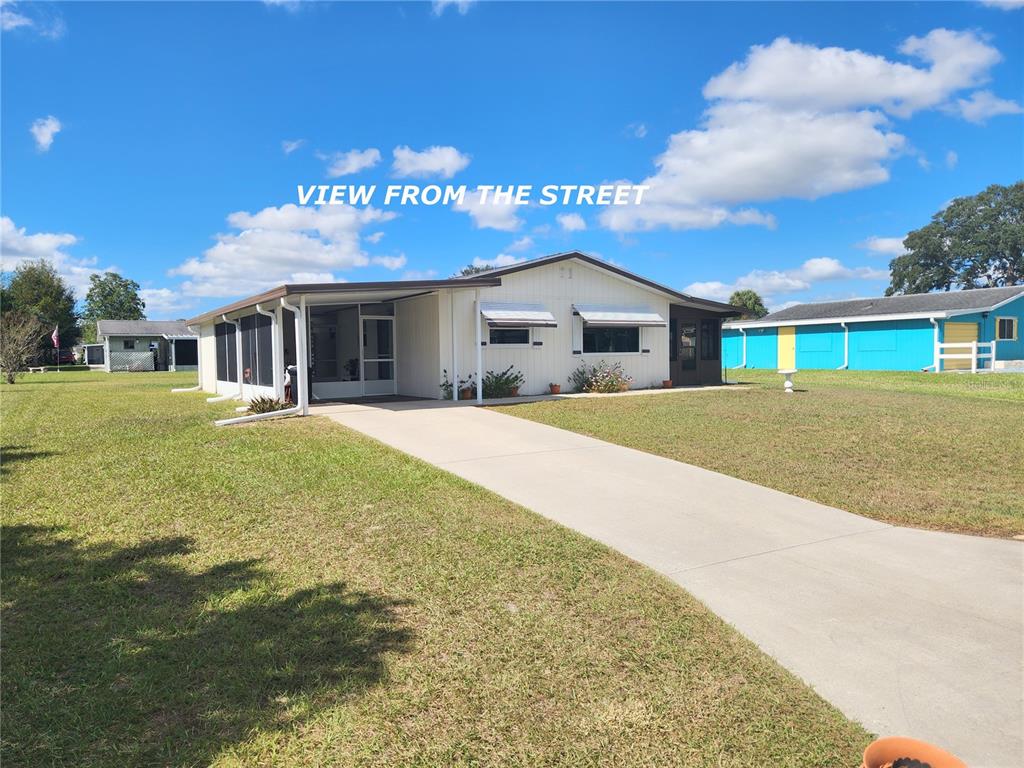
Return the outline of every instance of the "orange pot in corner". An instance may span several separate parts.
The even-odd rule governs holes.
[[[555,395],[560,394],[561,390],[561,384],[550,383],[549,386],[550,394]]]
[[[669,389],[673,387],[673,383],[671,379],[667,379],[662,381],[662,387],[665,389]]]
[[[910,758],[933,768],[967,768],[967,764],[948,752],[929,743],[905,737],[886,737],[875,741],[866,748],[863,755],[862,768],[881,768],[890,764],[900,758]]]

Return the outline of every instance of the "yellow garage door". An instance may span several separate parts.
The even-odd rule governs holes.
[[[944,343],[968,343],[978,341],[978,323],[952,322],[946,321],[944,328]],[[943,370],[956,370],[971,369],[971,359],[953,359],[943,361]],[[946,347],[942,351],[947,354],[970,354],[970,347]]]
[[[796,369],[795,358],[795,344],[796,328],[792,326],[778,328],[778,370]]]

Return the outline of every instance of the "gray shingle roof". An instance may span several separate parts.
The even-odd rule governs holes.
[[[97,337],[116,336],[196,336],[183,321],[116,320],[97,320]]]
[[[1024,295],[1024,285],[1017,286],[905,295],[831,302],[800,304],[772,313],[756,321],[760,323],[867,316],[972,310],[984,310],[1019,295]]]

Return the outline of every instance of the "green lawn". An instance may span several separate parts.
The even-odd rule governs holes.
[[[903,525],[999,536],[1024,535],[1024,376],[800,371],[794,380],[798,393],[785,395],[779,374],[767,371],[729,371],[731,381],[750,385],[645,396],[574,399],[509,406],[506,412],[728,474],[869,517]]]
[[[216,430],[210,422],[231,412],[229,404],[208,405],[201,394],[170,394],[188,375],[65,373],[40,375],[0,389],[2,410],[2,764],[8,766],[378,765],[855,766],[869,737],[676,586],[622,556],[471,485],[324,420],[312,417]]]

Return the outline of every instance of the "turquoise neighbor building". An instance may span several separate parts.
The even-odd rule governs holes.
[[[990,288],[795,305],[755,320],[723,323],[723,366],[727,368],[820,369],[935,371],[1024,370],[1024,340],[1020,334],[1024,318],[1024,285]]]

